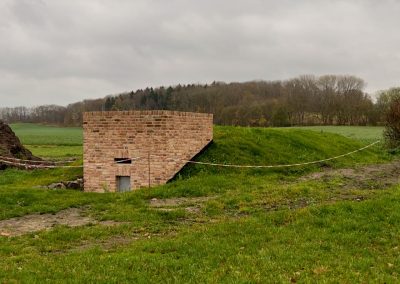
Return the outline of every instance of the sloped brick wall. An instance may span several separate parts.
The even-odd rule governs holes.
[[[133,189],[164,184],[170,179],[186,164],[185,160],[189,160],[202,150],[213,138],[213,118],[212,114],[195,113],[168,111],[113,111],[109,112],[86,112],[83,119],[84,137],[84,175],[85,191],[101,192],[117,190],[117,176],[129,176],[131,180],[131,188]],[[114,158],[129,158],[133,160],[131,164],[116,163]]]

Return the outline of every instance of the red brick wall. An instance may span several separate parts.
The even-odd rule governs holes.
[[[116,176],[130,176],[132,189],[163,184],[173,177],[185,164],[184,160],[189,160],[204,148],[213,138],[213,118],[212,114],[195,113],[168,111],[114,111],[110,112],[86,112],[83,117],[84,139],[84,173],[85,191],[101,192],[110,191],[116,191]],[[117,164],[113,158],[132,158],[132,164]]]

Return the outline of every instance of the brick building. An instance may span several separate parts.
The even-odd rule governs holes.
[[[164,184],[178,173],[185,164],[213,140],[213,114],[194,113],[170,111],[111,111],[109,112],[85,112],[83,118],[84,140],[84,175],[85,191],[102,192],[127,191],[138,188]]]

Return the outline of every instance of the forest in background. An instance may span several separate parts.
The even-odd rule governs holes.
[[[380,92],[375,103],[364,90],[366,85],[364,80],[355,76],[343,75],[329,75],[319,76],[305,75],[285,81],[255,81],[239,83],[214,82],[210,84],[193,84],[154,88],[148,88],[74,103],[67,106],[47,105],[32,107],[26,107],[0,108],[0,118],[8,123],[25,122],[49,124],[64,126],[82,126],[82,112],[89,111],[134,110],[156,110],[154,109],[214,113],[214,124],[224,125],[247,126],[292,126],[315,125],[378,125],[383,124],[389,95],[399,89],[392,89]]]

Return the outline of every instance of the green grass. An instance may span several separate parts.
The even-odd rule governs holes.
[[[194,166],[187,167],[175,181],[163,186],[121,194],[100,194],[71,191],[54,191],[36,187],[61,180],[70,180],[82,174],[81,169],[25,171],[10,169],[0,173],[0,220],[35,212],[54,213],[69,207],[84,207],[87,214],[99,220],[124,221],[122,225],[111,227],[92,225],[75,228],[59,226],[49,231],[38,232],[15,238],[0,238],[0,282],[59,282],[138,283],[161,282],[196,283],[291,282],[364,282],[395,283],[399,281],[400,260],[400,186],[374,189],[361,186],[344,187],[346,180],[339,176],[326,180],[299,180],[299,176],[322,169],[315,166],[290,169],[237,170]],[[278,129],[215,127],[214,142],[198,159],[204,161],[245,164],[277,164],[314,160],[348,152],[364,145],[371,139],[367,130],[355,140],[334,133],[293,129]],[[397,157],[389,155],[378,145],[363,152],[324,164],[324,167],[342,168],[389,161]],[[188,204],[172,206],[167,212],[149,207],[149,199],[178,198],[187,197]],[[48,151],[54,158],[66,156],[71,150],[63,146]],[[37,151],[46,156],[46,148],[39,143]],[[199,204],[191,197],[208,197]],[[188,206],[195,206],[199,211],[187,211]],[[25,126],[29,133],[33,127]]]
[[[16,134],[20,139],[23,144],[28,145],[47,145],[70,146],[82,146],[83,136],[82,129],[77,127],[75,128],[65,128],[42,125],[22,123],[12,124],[11,127]]]
[[[314,161],[328,158],[347,153],[360,148],[366,144],[365,139],[360,140],[348,139],[341,135],[324,132],[317,132],[298,129],[278,128],[280,129],[260,128],[224,127],[214,127],[214,142],[204,154],[198,159],[199,161],[216,163],[246,165],[279,165]],[[205,166],[189,166],[182,174],[184,178],[187,173],[193,173],[204,172],[216,174],[217,173],[231,173],[248,172],[254,174],[268,174],[269,176],[275,173],[294,175],[294,176],[318,169],[319,164],[302,167],[298,167],[278,169],[255,169],[249,170],[243,169],[239,170]],[[336,160],[326,162],[324,166],[335,167],[354,166],[358,164],[373,163],[389,158],[379,145],[359,153]]]
[[[82,157],[83,153],[83,149],[82,146],[67,146],[47,145],[25,145],[35,156],[40,157],[44,159],[64,159],[69,157],[74,158],[72,157],[78,158]]]
[[[43,125],[23,123],[19,123],[17,124],[12,124],[11,127],[24,145],[27,148],[36,156],[46,159],[62,159],[75,157],[76,158],[82,157],[83,151],[82,147],[83,141],[83,134],[82,129],[77,127],[71,128],[65,128]]]
[[[336,133],[344,136],[349,138],[362,140],[367,141],[374,141],[382,139],[384,127],[374,126],[367,127],[367,126],[363,127],[357,126],[309,126],[307,127],[292,127],[297,129],[310,130],[315,131],[323,133],[325,132],[332,133]]]

